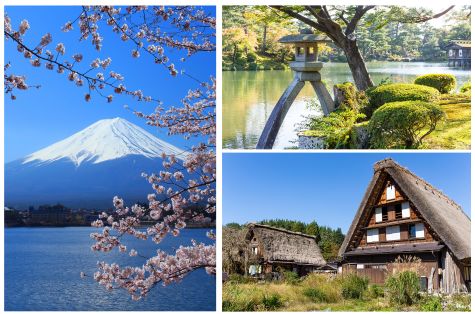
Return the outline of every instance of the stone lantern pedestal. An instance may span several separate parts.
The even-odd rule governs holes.
[[[272,148],[279,130],[290,107],[305,84],[305,82],[309,82],[315,91],[322,107],[324,115],[327,115],[334,110],[334,102],[324,84],[322,83],[320,71],[323,67],[323,63],[318,61],[317,57],[318,49],[318,43],[330,41],[319,37],[310,30],[304,30],[298,35],[289,35],[280,39],[279,42],[289,44],[294,44],[295,48],[295,60],[289,64],[294,73],[294,78],[282,95],[278,101],[265,125],[264,129],[260,137],[256,149],[268,149]]]

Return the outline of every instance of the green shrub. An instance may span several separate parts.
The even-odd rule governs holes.
[[[380,297],[384,297],[384,290],[381,286],[372,284],[372,285],[369,286],[368,293],[370,297],[370,298],[375,299]]]
[[[465,83],[461,86],[460,91],[462,93],[466,93],[466,92],[470,93],[471,91],[471,81],[469,81]]]
[[[252,70],[253,71],[258,70],[258,66],[257,63],[253,62],[254,63],[249,63],[248,66],[248,70]]]
[[[370,121],[368,126],[370,137],[371,147],[376,148],[416,148],[422,144],[422,140],[436,128],[438,122],[444,118],[445,114],[439,105],[418,101],[405,101],[401,102],[394,102],[385,104],[375,111]]]
[[[312,288],[308,287],[310,288],[306,288],[303,290],[303,294],[314,302],[317,303],[327,303],[330,301],[329,300],[325,292],[322,290],[318,288]]]
[[[427,86],[437,89],[440,93],[445,94],[449,93],[455,89],[456,83],[456,79],[454,75],[448,74],[426,74],[428,75],[423,75],[416,78],[414,82],[415,84]]]
[[[273,68],[273,70],[284,70],[286,69],[285,65],[281,64],[276,64]]]
[[[346,299],[362,299],[364,293],[368,287],[368,279],[364,277],[360,277],[355,274],[350,274],[342,278],[342,296]]]
[[[257,59],[257,55],[255,53],[251,52],[250,51],[247,55],[247,62],[251,63],[255,63]]]
[[[308,123],[309,130],[315,131],[314,134],[323,137],[325,144],[325,148],[349,148],[352,129],[355,123],[359,120],[363,119],[366,116],[353,110],[337,109],[329,114],[328,116],[311,117]]]
[[[467,312],[471,311],[471,295],[469,294],[454,294],[446,298],[447,302],[445,310],[448,311],[462,311]]]
[[[391,303],[401,305],[411,305],[418,301],[419,297],[420,285],[419,278],[415,272],[409,271],[403,271],[388,278],[385,283],[387,290],[387,294],[389,297]]]
[[[382,85],[366,91],[369,100],[369,104],[364,113],[369,117],[371,117],[373,112],[385,103],[401,101],[410,101],[408,100],[431,102],[438,100],[441,94],[436,89],[431,87],[413,84],[406,84],[398,83],[396,84],[390,84]]]
[[[438,296],[428,296],[426,297],[420,301],[419,305],[419,309],[420,311],[429,312],[443,311],[442,298]]]
[[[278,294],[275,293],[269,296],[265,295],[262,298],[262,303],[265,310],[272,311],[277,309],[283,306],[283,304],[281,296]]]
[[[300,280],[300,278],[296,272],[289,271],[285,271],[281,274],[283,275],[283,280],[288,284],[294,285],[298,283]]]
[[[272,68],[269,64],[265,64],[264,66],[264,70],[272,70]]]

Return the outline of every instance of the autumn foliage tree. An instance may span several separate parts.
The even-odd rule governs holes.
[[[90,42],[97,51],[101,50],[103,42],[102,28],[110,28],[124,43],[124,49],[130,49],[130,58],[141,58],[173,76],[181,75],[196,81],[197,87],[185,94],[179,106],[164,105],[157,95],[145,95],[140,89],[133,90],[126,88],[124,76],[111,68],[112,58],[86,60],[80,52],[70,52],[62,42],[54,42],[52,33],[45,34],[35,42],[25,40],[25,35],[31,26],[27,20],[13,22],[6,12],[4,22],[5,41],[13,41],[19,53],[35,68],[55,71],[77,86],[85,89],[84,101],[88,101],[97,96],[102,97],[106,102],[113,103],[115,95],[126,95],[137,101],[156,103],[155,112],[147,113],[131,109],[135,115],[144,119],[148,125],[166,129],[169,135],[181,135],[187,139],[197,138],[199,143],[190,148],[186,156],[163,155],[163,170],[156,174],[141,174],[156,192],[148,195],[148,207],[137,204],[128,207],[118,195],[112,200],[116,211],[112,214],[102,213],[92,225],[103,230],[90,234],[93,240],[92,251],[107,252],[116,249],[121,252],[144,259],[142,267],[123,267],[116,264],[98,263],[98,270],[92,277],[107,289],[125,289],[135,301],[145,296],[156,285],[177,282],[196,269],[204,269],[210,274],[215,274],[216,262],[215,244],[208,245],[194,241],[188,246],[180,246],[172,255],[159,249],[155,256],[144,256],[132,248],[127,248],[122,242],[124,237],[128,236],[144,240],[150,239],[158,245],[168,235],[178,236],[189,221],[200,222],[207,220],[202,209],[209,215],[214,215],[216,208],[216,157],[215,153],[216,131],[216,82],[211,72],[209,81],[203,82],[175,66],[178,60],[173,60],[173,51],[185,52],[182,62],[198,53],[215,51],[215,18],[202,9],[189,6],[163,7],[133,6],[126,7],[98,6],[84,6],[79,9],[77,18],[72,21],[66,21],[62,28],[65,33],[78,29],[80,41]],[[29,85],[24,75],[14,73],[10,62],[4,66],[4,92],[13,100],[17,98],[16,90],[27,90],[35,86]],[[154,220],[155,224],[144,230],[140,221],[145,218]],[[215,234],[209,230],[208,237],[215,241]],[[174,31],[161,31],[165,26]]]

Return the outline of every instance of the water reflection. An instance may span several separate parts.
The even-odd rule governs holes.
[[[292,79],[292,71],[267,71],[249,72],[244,71],[240,72],[223,72],[223,148],[254,148],[257,142],[265,123],[277,101]],[[470,71],[448,68],[446,64],[436,63],[369,62],[368,68],[375,83],[388,79],[394,82],[412,82],[416,76],[429,73],[449,73],[455,75],[457,79],[457,88],[470,79]],[[274,148],[287,148],[295,146],[294,142],[297,138],[295,130],[302,121],[304,116],[320,114],[314,110],[307,108],[307,102],[311,99],[317,99],[310,85],[306,84],[290,109],[279,132]],[[327,63],[322,70],[322,79],[330,86],[347,81],[353,81],[347,64],[341,63]]]

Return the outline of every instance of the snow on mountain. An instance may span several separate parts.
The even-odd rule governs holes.
[[[186,152],[166,142],[159,139],[143,129],[122,118],[115,118],[100,120],[86,128],[67,138],[29,155],[25,157],[22,163],[24,164],[32,162],[47,163],[60,160],[65,158],[70,160],[78,167],[84,162],[90,162],[95,164],[110,160],[118,159],[130,155],[138,155],[150,158],[154,158],[161,157],[162,152],[168,155],[173,153],[177,158],[182,159],[186,156]]]
[[[54,204],[58,203],[75,208],[109,208],[112,204],[112,199],[115,195],[119,195],[129,202],[147,202],[147,194],[154,192],[149,182],[141,176],[142,171],[149,174],[163,170],[161,154],[175,154],[176,158],[183,159],[187,153],[172,145],[161,140],[137,126],[121,118],[115,118],[98,121],[81,131],[65,139],[18,160],[5,164],[5,204],[12,207],[25,209],[31,205]]]

